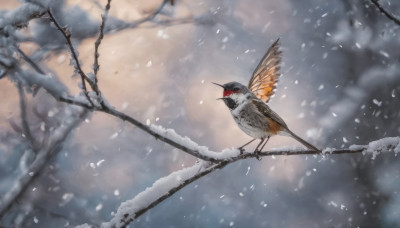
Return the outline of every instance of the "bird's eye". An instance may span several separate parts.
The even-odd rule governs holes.
[[[235,91],[235,92],[240,90],[238,89],[240,88],[234,88],[233,91]]]

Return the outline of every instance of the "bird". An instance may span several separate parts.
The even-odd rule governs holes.
[[[295,139],[309,149],[315,151],[320,151],[320,150],[291,131],[283,119],[266,104],[275,93],[276,85],[280,76],[280,68],[282,56],[282,52],[280,49],[279,37],[269,48],[255,69],[249,81],[247,86],[235,81],[224,84],[212,83],[223,88],[223,97],[217,99],[222,100],[229,109],[233,117],[239,128],[253,139],[239,148],[241,155],[244,151],[243,148],[257,139],[261,139],[254,152],[257,159],[260,160],[259,155],[271,136],[278,135],[290,136]]]

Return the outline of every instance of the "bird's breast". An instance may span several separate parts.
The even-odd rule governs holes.
[[[251,105],[242,105],[244,106],[239,106],[235,109],[232,111],[232,115],[235,121],[241,130],[243,131],[250,136],[254,138],[264,138],[271,135],[271,134],[268,130],[269,125],[268,123],[268,119],[264,116],[259,113],[255,110],[253,110]]]

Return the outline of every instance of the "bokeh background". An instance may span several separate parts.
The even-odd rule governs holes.
[[[224,104],[216,100],[223,92],[210,82],[223,83],[237,81],[246,84],[259,61],[274,40],[281,38],[283,54],[282,76],[270,105],[286,122],[294,132],[321,148],[346,148],[354,144],[367,144],[371,141],[400,134],[400,63],[400,27],[386,17],[368,0],[359,1],[233,0],[176,1],[173,6],[167,4],[154,19],[131,28],[123,27],[151,14],[160,6],[161,1],[145,1],[113,0],[105,35],[100,48],[100,60],[99,85],[104,95],[113,106],[144,122],[148,121],[170,128],[215,151],[239,146],[251,139],[236,126]],[[130,227],[396,227],[400,226],[400,159],[393,154],[382,154],[373,160],[369,155],[313,156],[267,157],[259,161],[251,159],[236,162],[191,184],[139,218]],[[84,223],[100,224],[111,219],[121,202],[132,198],[158,179],[184,167],[193,165],[196,159],[148,135],[128,123],[102,113],[92,113],[64,143],[64,147],[2,220],[2,226],[12,227],[16,220],[23,227],[71,227]],[[63,39],[46,18],[32,20],[20,33],[20,48],[28,54],[48,73],[62,81],[73,95],[79,93],[79,78],[70,65],[69,53],[65,48]],[[18,92],[13,81],[6,77],[0,79],[0,177],[0,191],[3,195],[14,185],[22,155],[26,147],[26,139],[15,130],[20,120]],[[85,71],[90,72],[93,61],[94,43],[105,1],[71,0],[54,2],[55,14],[64,25],[68,25]],[[28,94],[28,118],[33,128],[43,123],[34,112],[42,113],[48,122],[63,122],[52,117],[63,106],[41,89],[36,95]],[[300,145],[291,138],[276,136],[269,141],[267,149]],[[0,2],[0,15],[19,6],[24,2],[9,0]],[[400,18],[400,2],[381,0],[381,4]]]

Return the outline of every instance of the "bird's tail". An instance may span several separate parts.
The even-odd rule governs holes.
[[[285,130],[290,134],[291,138],[292,137],[301,143],[309,149],[312,150],[316,151],[320,151],[320,150],[311,144],[304,140],[288,129]]]

